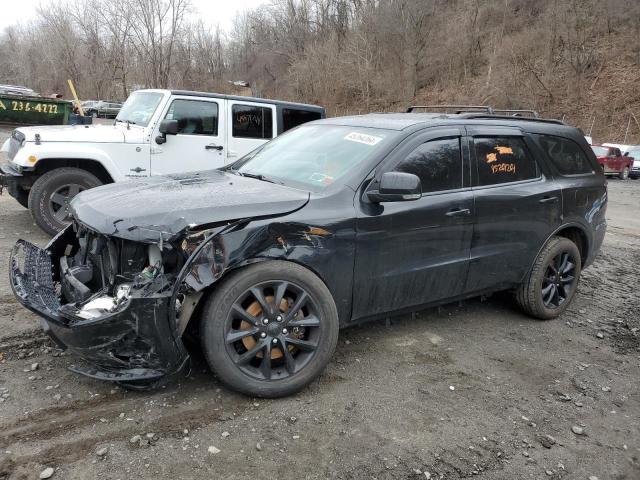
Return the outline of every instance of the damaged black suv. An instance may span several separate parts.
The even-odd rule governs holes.
[[[581,271],[592,262],[605,236],[606,186],[604,176],[581,132],[558,121],[503,117],[480,113],[439,114],[404,113],[335,118],[305,124],[281,136],[225,168],[181,176],[156,177],[95,188],[77,195],[70,207],[74,221],[43,250],[21,239],[12,253],[11,283],[19,302],[42,317],[43,328],[59,344],[85,360],[73,370],[95,378],[114,381],[132,388],[146,388],[173,374],[188,372],[189,356],[182,339],[187,327],[198,335],[209,366],[224,383],[246,394],[271,397],[295,393],[317,377],[328,363],[336,345],[339,328],[401,311],[409,311],[501,290],[513,290],[520,307],[534,318],[549,319],[562,314],[574,297]]]

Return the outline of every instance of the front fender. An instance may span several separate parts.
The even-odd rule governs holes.
[[[302,264],[314,270],[306,260],[313,257],[317,263],[318,256],[329,255],[332,250],[329,243],[334,234],[322,228],[294,222],[264,224],[249,228],[246,221],[240,221],[217,229],[209,234],[193,252],[181,271],[178,282],[182,287],[194,292],[199,292],[216,282],[229,271],[258,261],[270,259],[283,259]],[[188,240],[184,240],[182,247],[188,249]]]
[[[23,167],[30,169],[37,167],[38,162],[49,159],[93,160],[99,162],[105,169],[114,181],[124,180],[128,177],[118,167],[112,158],[105,151],[90,144],[76,144],[68,142],[44,142],[39,145],[33,142],[27,142],[23,147],[19,149],[13,160],[14,163]],[[35,162],[28,158],[35,157]]]

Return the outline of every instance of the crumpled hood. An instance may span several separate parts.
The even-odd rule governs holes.
[[[88,227],[99,232],[131,240],[145,242],[159,242],[161,234],[163,240],[167,240],[187,227],[247,218],[283,215],[303,207],[309,201],[309,193],[288,187],[216,170],[179,175],[158,176],[115,183],[88,190],[76,196],[71,203],[71,211],[75,218]]]
[[[81,142],[92,143],[96,142],[105,143],[122,143],[126,140],[123,127],[112,125],[59,125],[55,126],[44,126],[22,127],[17,129],[24,134],[26,142],[35,142],[35,134],[40,134],[40,142],[70,142],[77,143]]]

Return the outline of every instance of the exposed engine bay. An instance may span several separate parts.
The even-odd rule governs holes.
[[[17,243],[12,256],[12,283],[14,290],[28,308],[45,318],[43,328],[61,347],[70,349],[91,363],[91,367],[73,366],[72,370],[97,378],[127,382],[150,381],[187,368],[188,357],[180,338],[203,293],[177,281],[190,256],[208,235],[205,231],[184,238],[178,246],[160,239],[157,243],[144,243],[98,233],[76,222],[53,239],[45,250],[23,241]],[[188,273],[199,275],[197,263]]]
[[[65,313],[84,319],[98,318],[102,315],[116,312],[125,307],[131,296],[144,297],[169,291],[185,260],[185,256],[168,245],[164,249],[164,257],[159,245],[152,244],[148,245],[94,233],[87,229],[78,229],[76,245],[68,245],[65,254],[59,257],[59,267],[62,299]]]

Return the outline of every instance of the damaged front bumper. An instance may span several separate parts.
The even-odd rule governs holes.
[[[63,278],[70,272],[64,272],[58,263],[68,249],[68,238],[74,233],[68,228],[51,241],[47,249],[42,249],[24,240],[18,241],[13,249],[10,266],[10,282],[17,299],[27,308],[41,317],[43,329],[58,345],[75,353],[91,366],[71,366],[70,370],[98,379],[137,384],[150,383],[166,376],[186,372],[189,364],[189,357],[169,313],[173,310],[171,288],[150,288],[149,284],[131,287],[124,298],[107,311],[102,310],[100,314],[89,314],[85,308],[91,301],[95,301],[98,294],[62,305],[63,295],[61,291],[70,284]]]

